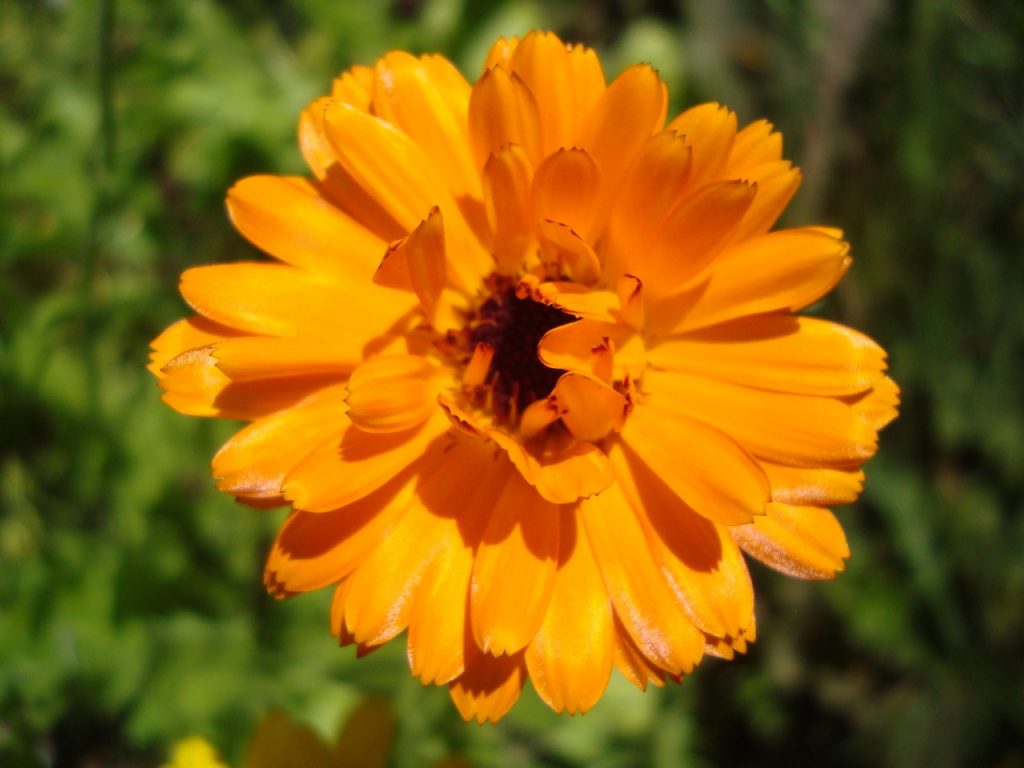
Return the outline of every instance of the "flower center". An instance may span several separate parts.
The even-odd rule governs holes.
[[[475,405],[489,409],[498,421],[514,422],[525,407],[534,401],[548,396],[564,371],[546,366],[539,359],[537,348],[542,337],[550,330],[576,320],[560,310],[516,295],[514,279],[492,274],[484,283],[491,293],[471,315],[467,324],[470,351],[481,345],[489,345],[493,352],[484,383],[474,394]]]

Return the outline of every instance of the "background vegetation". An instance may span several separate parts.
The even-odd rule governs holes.
[[[187,734],[204,734],[234,762],[256,722],[274,705],[328,734],[367,691],[389,697],[397,718],[392,764],[412,768],[455,753],[474,766],[672,766],[752,765],[1024,766],[1024,316],[1024,207],[1021,184],[1024,156],[1024,5],[1013,0],[787,0],[699,2],[695,0],[422,1],[4,0],[0,8],[0,765],[153,766]],[[234,426],[178,416],[159,403],[156,385],[143,370],[149,339],[184,311],[174,287],[184,267],[252,255],[226,221],[222,197],[234,179],[255,172],[302,172],[293,131],[298,111],[348,63],[370,61],[391,47],[444,51],[475,77],[491,39],[544,26],[599,48],[610,77],[633,60],[651,60],[670,83],[675,108],[711,98],[732,105],[745,122],[763,115],[776,122],[807,179],[787,220],[841,224],[853,244],[857,266],[820,311],[868,331],[887,348],[904,395],[903,415],[885,434],[862,501],[840,512],[854,551],[848,570],[835,584],[799,583],[755,566],[760,637],[749,656],[727,665],[710,659],[681,686],[642,695],[616,677],[603,703],[583,718],[555,717],[530,692],[498,728],[462,725],[442,688],[423,688],[408,676],[401,642],[360,661],[335,648],[326,630],[327,594],[275,604],[260,589],[261,561],[280,513],[256,513],[214,492],[207,461]]]

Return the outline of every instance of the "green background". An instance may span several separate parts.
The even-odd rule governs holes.
[[[164,2],[3,0],[0,11],[0,765],[156,766],[178,738],[201,733],[236,761],[255,722],[274,705],[328,733],[366,691],[389,696],[399,719],[391,762],[411,768],[455,752],[478,766],[739,766],[752,765],[1024,766],[1024,316],[1024,197],[1023,3],[1013,2],[841,0],[486,2],[477,0]],[[732,664],[709,659],[681,686],[640,694],[617,677],[599,706],[582,718],[556,717],[530,692],[497,728],[462,724],[443,688],[423,688],[407,674],[402,641],[357,662],[327,634],[327,593],[276,604],[260,588],[261,562],[281,512],[254,512],[213,491],[207,463],[234,425],[179,416],[159,402],[157,385],[143,369],[149,340],[185,310],[175,291],[178,273],[191,265],[253,256],[226,220],[222,197],[233,181],[250,173],[303,172],[294,137],[297,114],[342,68],[396,48],[445,51],[473,78],[493,37],[544,27],[598,47],[610,78],[632,61],[651,60],[670,84],[674,110],[707,99],[730,104],[744,122],[767,116],[785,133],[787,155],[804,168],[805,180],[785,222],[842,225],[853,247],[855,268],[819,311],[871,333],[891,352],[892,373],[903,389],[902,416],[884,435],[861,502],[840,512],[854,555],[836,583],[795,582],[755,565],[760,640]]]

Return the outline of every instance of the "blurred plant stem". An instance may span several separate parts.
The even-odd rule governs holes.
[[[95,150],[92,164],[94,181],[92,206],[87,238],[83,252],[80,279],[80,317],[82,337],[81,352],[83,358],[86,388],[87,420],[96,420],[100,406],[99,385],[100,374],[95,341],[100,318],[99,313],[97,287],[97,274],[105,218],[112,196],[111,192],[116,152],[116,121],[114,111],[114,81],[115,77],[114,38],[116,19],[115,0],[101,0],[98,27],[97,99],[99,116],[95,141]]]

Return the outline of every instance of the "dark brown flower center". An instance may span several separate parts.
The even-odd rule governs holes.
[[[481,344],[491,344],[493,354],[484,387],[477,396],[481,401],[477,405],[489,405],[498,421],[513,421],[529,404],[548,395],[564,371],[548,367],[540,361],[537,349],[539,341],[549,330],[571,322],[576,319],[556,308],[539,303],[529,298],[518,298],[514,281],[509,278],[493,275],[486,281],[491,293],[471,317],[468,325],[470,350]]]

